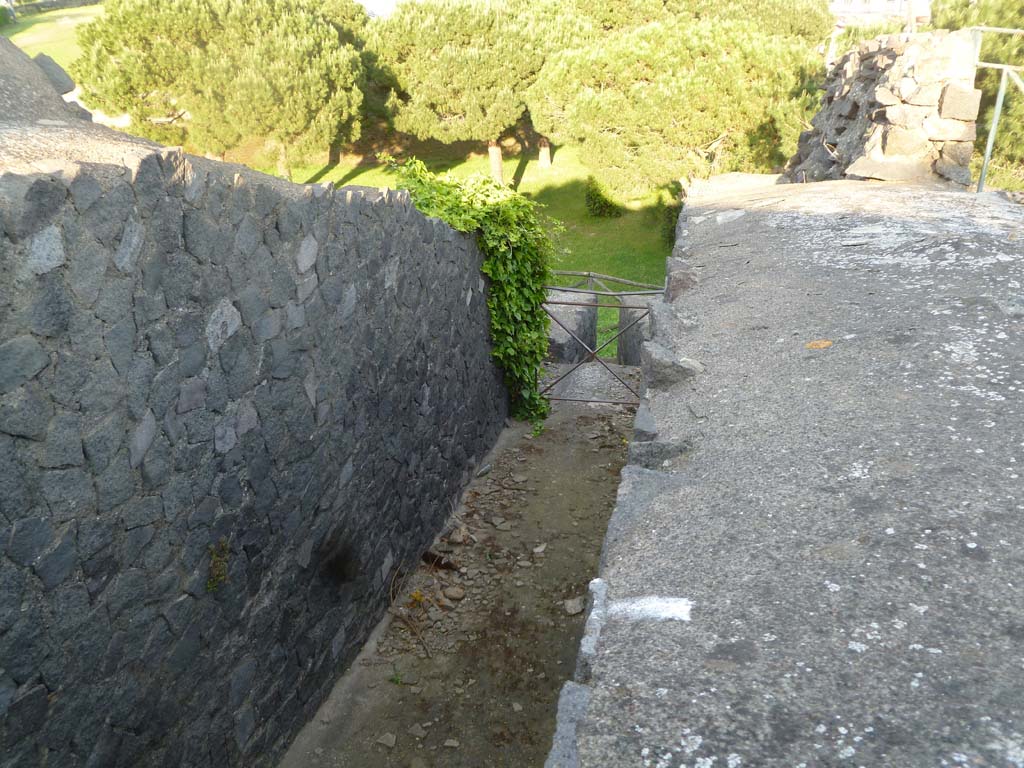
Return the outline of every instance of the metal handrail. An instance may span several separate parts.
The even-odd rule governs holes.
[[[647,283],[638,282],[623,278],[589,271],[552,270],[552,274],[558,276],[575,276],[588,278],[590,282],[596,281],[605,281],[651,289],[662,289],[665,287]]]
[[[996,137],[1006,95],[1007,84],[1012,81],[1024,94],[1024,80],[1016,73],[1024,71],[1024,66],[986,62],[980,59],[983,37],[984,33],[1003,34],[1024,37],[1024,29],[979,26],[970,28],[974,35],[976,68],[987,68],[999,70],[1001,73],[995,108],[987,140],[984,158],[977,189],[978,193],[983,193]]]
[[[648,305],[626,304],[627,297],[658,295],[664,294],[665,287],[631,280],[601,273],[565,270],[553,270],[552,275],[586,278],[571,286],[545,285],[546,290],[563,292],[571,294],[587,294],[594,297],[595,301],[585,302],[570,300],[547,299],[544,303],[544,309],[551,319],[586,351],[586,356],[552,381],[548,382],[540,392],[551,400],[637,406],[640,401],[640,394],[612,369],[600,356],[601,352],[648,317],[651,311]],[[576,371],[584,364],[595,360],[615,379],[633,395],[634,400],[611,400],[569,398],[547,395],[560,383]],[[550,310],[548,306],[572,306],[614,309],[619,310],[620,322],[615,335],[592,348]],[[635,310],[638,314],[623,328],[622,310]],[[629,286],[635,290],[612,291],[607,283]],[[607,298],[604,303],[599,297]]]

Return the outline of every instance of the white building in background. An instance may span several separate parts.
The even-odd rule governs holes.
[[[382,17],[387,17],[393,12],[398,0],[358,0],[366,9],[371,16]]]
[[[911,20],[915,23],[927,22],[931,16],[931,0],[830,0],[829,7],[840,23],[862,25],[877,23],[893,19]]]

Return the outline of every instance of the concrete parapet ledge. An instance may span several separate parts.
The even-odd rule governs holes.
[[[647,389],[604,548],[574,682],[570,684],[548,768],[692,767],[1024,765],[1024,587],[1021,576],[1024,439],[1024,211],[999,197],[917,186],[846,181],[782,186],[735,178],[713,180],[689,200],[680,222],[678,251],[701,281],[654,311],[652,348],[667,360],[698,359],[706,370]]]

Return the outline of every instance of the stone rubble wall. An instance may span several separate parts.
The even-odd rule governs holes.
[[[473,239],[417,212],[404,193],[294,185],[239,168],[183,155],[70,118],[54,93],[15,56],[10,66],[32,82],[1,82],[0,155],[0,767],[101,768],[269,766],[313,713],[386,610],[395,573],[413,566],[447,517],[462,487],[503,426],[507,408],[501,374],[491,361],[482,256]]]
[[[813,128],[801,135],[798,153],[790,162],[786,174],[792,181],[816,181],[846,177],[901,181],[927,179],[935,174],[965,186],[971,183],[970,163],[982,93],[975,88],[975,47],[970,31],[936,33],[891,35],[867,41],[841,58],[827,77],[821,110],[812,121]]]

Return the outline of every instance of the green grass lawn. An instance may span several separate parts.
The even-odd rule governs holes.
[[[584,184],[588,174],[580,159],[578,147],[562,147],[554,151],[552,168],[545,170],[540,168],[534,155],[505,157],[503,169],[506,181],[518,181],[518,191],[543,205],[543,212],[557,223],[553,228],[557,253],[553,268],[557,270],[590,271],[658,285],[663,285],[666,259],[671,246],[663,239],[654,195],[630,203],[621,217],[596,219],[587,212],[584,200]],[[293,180],[300,182],[332,182],[340,186],[349,184],[376,187],[393,187],[396,181],[371,154],[345,156],[337,165],[322,167],[297,167],[292,170]],[[482,151],[472,152],[473,146],[449,146],[424,142],[393,153],[400,157],[415,155],[436,173],[447,172],[460,179],[476,173],[488,173],[488,158]],[[599,309],[598,338],[601,343],[615,335],[618,324],[618,310]],[[259,162],[259,156],[236,158],[270,174],[274,167]],[[579,278],[557,277],[558,284],[574,284]],[[616,347],[613,342],[601,355],[615,357]]]
[[[669,246],[662,238],[655,212],[656,196],[632,202],[620,218],[600,219],[588,215],[584,203],[584,184],[588,174],[575,147],[562,147],[554,150],[552,168],[541,170],[534,154],[506,156],[504,167],[505,179],[514,182],[520,192],[544,205],[544,212],[562,226],[554,228],[557,254],[553,269],[599,272],[661,285]],[[6,35],[30,55],[45,51],[66,69],[80,54],[75,32],[77,26],[93,20],[103,12],[101,5],[22,16],[18,23],[0,27],[0,34]],[[394,143],[386,138],[375,146],[367,140],[336,164],[293,168],[293,179],[298,182],[327,181],[340,185],[352,184],[379,187],[394,187],[395,180],[374,157],[379,145]],[[396,157],[416,156],[435,172],[449,172],[458,178],[489,171],[485,147],[467,143],[451,145],[403,139],[401,145],[389,148]],[[225,158],[273,174],[274,162],[261,155],[261,142],[255,141]],[[606,338],[617,323],[616,310],[602,310],[600,318],[601,338]],[[570,277],[561,283],[575,282]]]
[[[594,218],[587,213],[584,203],[584,183],[588,175],[574,146],[555,149],[552,167],[546,170],[540,168],[534,155],[505,157],[504,170],[506,181],[518,180],[517,190],[542,204],[546,215],[561,223],[563,229],[554,236],[558,253],[554,269],[601,272],[639,281],[660,284],[664,279],[665,260],[671,248],[662,238],[655,214],[655,196],[632,202],[621,217],[605,219]],[[379,187],[394,187],[395,179],[370,155],[349,155],[333,167],[293,167],[293,180],[300,182],[318,181]],[[484,152],[470,153],[465,145],[455,147],[423,143],[395,156],[416,155],[434,172],[448,172],[459,178],[488,171],[488,160]],[[273,172],[273,167],[260,163],[257,156],[250,164],[266,172]]]
[[[0,26],[0,34],[9,38],[30,56],[43,52],[50,56],[66,70],[80,54],[75,31],[79,25],[90,22],[101,14],[103,9],[102,4],[54,11],[34,15],[22,14],[17,23]]]
[[[1000,161],[999,158],[994,158],[990,164],[986,182],[986,190],[996,189],[1010,191],[1024,191],[1024,168],[1010,165]],[[983,161],[983,149],[975,152],[971,165],[973,180],[973,186],[976,187],[980,174]]]

